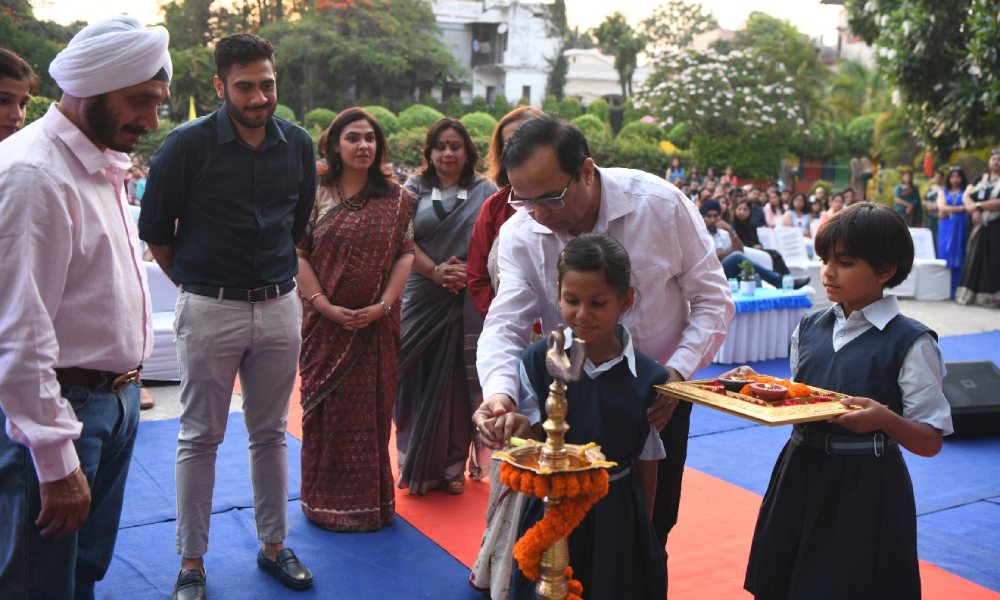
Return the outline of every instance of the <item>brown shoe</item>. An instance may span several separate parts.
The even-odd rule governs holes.
[[[151,409],[155,404],[155,399],[153,395],[149,392],[147,388],[141,386],[140,391],[140,409],[143,410]]]
[[[443,488],[445,492],[451,495],[460,495],[464,493],[464,485],[465,481],[464,478],[448,481],[443,484]]]

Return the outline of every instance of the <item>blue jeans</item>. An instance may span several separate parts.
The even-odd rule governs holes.
[[[81,436],[73,443],[91,490],[92,500],[88,518],[80,530],[59,540],[41,537],[34,522],[41,510],[38,480],[30,453],[27,448],[12,441],[5,432],[6,417],[0,412],[0,523],[0,595],[5,599],[94,599],[94,584],[103,578],[110,564],[117,535],[126,479],[139,420],[139,385],[132,383],[116,394],[99,387],[98,391],[79,386],[63,386],[61,393],[70,403],[83,426]]]
[[[725,274],[727,278],[738,278],[740,274],[740,269],[739,264],[744,260],[749,260],[742,252],[734,252],[724,258],[721,262]],[[782,275],[774,271],[767,269],[751,260],[756,273],[760,275],[760,278],[776,288],[780,289],[782,286]]]

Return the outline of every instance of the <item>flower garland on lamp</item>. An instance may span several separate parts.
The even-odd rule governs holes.
[[[598,469],[542,475],[502,462],[500,473],[501,481],[515,491],[543,499],[549,498],[549,505],[542,519],[530,528],[515,544],[513,554],[521,570],[528,579],[536,582],[541,575],[541,564],[544,551],[561,539],[567,537],[581,522],[592,505],[608,493],[609,477],[606,470]],[[568,565],[565,572],[569,593],[566,600],[581,600],[583,587],[579,581],[572,578],[572,568]]]
[[[546,367],[553,379],[545,405],[547,418],[543,425],[546,435],[545,443],[529,440],[520,440],[516,448],[494,452],[494,458],[501,460],[500,478],[503,483],[515,491],[545,500],[544,517],[532,526],[515,544],[513,554],[525,576],[530,580],[538,582],[535,589],[538,597],[547,600],[582,600],[583,585],[572,577],[572,569],[569,565],[567,537],[580,523],[593,504],[607,494],[609,485],[607,468],[617,466],[614,462],[606,461],[597,444],[576,445],[563,443],[569,427],[565,420],[568,408],[565,382],[577,380],[581,376],[585,353],[585,342],[575,339],[567,355],[562,327],[549,334]]]

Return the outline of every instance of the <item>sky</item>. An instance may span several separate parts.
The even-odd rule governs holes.
[[[789,21],[801,31],[813,37],[822,36],[827,44],[834,44],[836,37],[836,25],[841,6],[821,5],[819,0],[700,0],[702,5],[713,13],[723,28],[735,30],[740,29],[750,12],[761,11]],[[123,13],[131,14],[147,24],[157,23],[162,19],[157,0],[102,0],[98,2],[75,0],[31,0],[37,18],[67,24],[77,20],[91,21]],[[629,0],[617,3],[604,0],[566,0],[570,26],[588,29],[596,26],[607,16],[617,10],[623,11],[631,24],[636,25],[653,11],[664,0]]]

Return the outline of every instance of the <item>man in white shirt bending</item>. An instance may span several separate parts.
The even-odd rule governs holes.
[[[478,348],[477,366],[485,400],[472,418],[484,442],[498,448],[512,435],[512,425],[506,414],[515,410],[518,397],[518,367],[521,351],[529,344],[533,322],[539,318],[545,333],[561,324],[556,285],[556,265],[560,251],[570,239],[584,232],[607,232],[621,242],[630,253],[638,302],[621,320],[632,334],[636,348],[665,365],[674,381],[690,378],[698,369],[708,364],[723,342],[727,324],[735,312],[730,291],[710,237],[695,206],[677,188],[658,177],[631,169],[599,169],[591,158],[587,142],[579,129],[562,119],[546,115],[527,120],[505,145],[502,159],[512,186],[509,204],[521,209],[501,228],[499,250],[499,291],[487,315]],[[676,520],[687,442],[691,405],[664,398],[653,410],[649,420],[660,429],[667,455],[660,465],[653,519],[658,535],[664,541]]]

